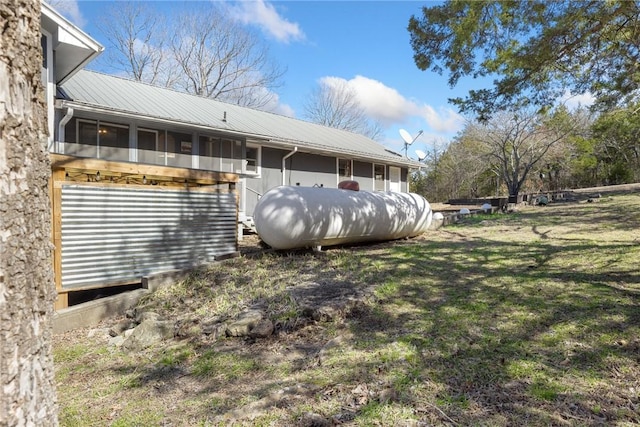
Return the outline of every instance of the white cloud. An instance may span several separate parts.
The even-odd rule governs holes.
[[[574,95],[568,90],[566,90],[560,99],[560,103],[565,105],[568,109],[573,110],[582,107],[589,107],[595,102],[595,98],[588,92],[582,94]]]
[[[81,13],[78,5],[77,0],[51,0],[47,2],[57,11],[68,19],[77,26],[81,28],[86,25],[86,21]]]
[[[408,99],[401,94],[395,89],[387,86],[379,81],[359,75],[349,81],[338,77],[324,77],[320,79],[321,83],[330,85],[339,82],[346,83],[356,94],[358,100],[369,116],[387,126],[405,123],[412,118],[421,118],[434,131],[440,133],[455,133],[463,127],[464,119],[451,108],[442,108],[436,109],[428,104]]]
[[[228,6],[231,13],[236,19],[245,24],[249,24],[256,25],[279,41],[285,43],[297,40],[302,40],[306,37],[297,23],[292,23],[280,15],[273,5],[263,0],[257,0],[255,1],[241,1],[236,4]]]
[[[273,96],[268,103],[268,104],[261,108],[262,110],[289,117],[295,117],[295,112],[293,108],[287,104],[280,103],[279,98],[277,94],[273,94]]]

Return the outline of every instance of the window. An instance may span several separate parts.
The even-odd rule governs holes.
[[[248,145],[242,140],[231,139],[226,137],[204,136],[200,136],[198,143],[199,145],[199,168],[207,170],[213,170],[225,172],[256,174],[260,174],[261,154],[261,147],[257,145]]]
[[[261,152],[261,147],[259,146],[247,145],[246,148],[245,169],[244,173],[255,174],[260,174]]]
[[[85,145],[98,145],[97,130],[97,123],[93,121],[77,120],[77,143]]]
[[[192,165],[191,153],[192,149],[192,135],[173,131],[161,131],[159,134],[159,139],[158,150],[166,153],[166,165],[180,167],[191,167]]]
[[[389,166],[389,191],[400,192],[401,190],[401,170],[399,167]]]
[[[385,191],[385,172],[386,168],[385,165],[374,164],[374,191]]]
[[[43,60],[42,68],[47,69],[48,65],[48,59],[49,61],[48,55],[49,51],[48,50],[48,42],[46,34],[42,34],[41,37],[41,45]]]
[[[351,180],[353,175],[352,174],[352,160],[346,159],[338,159],[338,182],[345,180]]]
[[[193,148],[192,135],[173,131],[154,129],[138,128],[137,138],[138,146],[138,161],[142,163],[156,164],[180,167],[192,167],[192,156]]]
[[[139,128],[138,131],[138,140],[137,138],[138,145],[138,149],[142,150],[155,151],[157,150],[158,135],[158,131],[154,130],[145,129]]]
[[[209,170],[220,170],[220,137],[200,136],[199,141],[199,165],[200,169]]]
[[[165,165],[164,154],[164,150],[159,150],[159,133],[165,133],[162,131],[154,130],[150,129],[138,128],[137,136],[138,154],[138,161],[142,163],[157,164]]]
[[[102,147],[109,147],[124,148],[128,149],[129,145],[129,130],[127,126],[109,124],[101,123],[99,127],[99,145]]]
[[[191,154],[192,142],[192,137],[190,134],[178,133],[180,132],[166,131],[166,139],[164,134],[161,135],[161,145],[165,148],[169,158],[175,158],[175,154]]]
[[[129,127],[125,125],[82,119],[76,120],[76,141],[79,145],[77,148],[66,146],[70,148],[68,154],[75,154],[87,157],[94,157],[111,160],[122,161],[129,161]]]

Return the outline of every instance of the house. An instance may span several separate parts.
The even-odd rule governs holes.
[[[251,109],[87,70],[83,67],[101,52],[104,48],[42,2],[43,77],[46,81],[52,167],[51,193],[53,204],[56,285],[59,296],[57,307],[66,307],[70,292],[139,282],[142,276],[174,269],[186,269],[236,253],[239,237],[238,222],[250,224],[254,206],[265,191],[280,185],[314,186],[336,188],[342,180],[357,180],[362,190],[407,192],[410,169],[419,165],[364,136],[267,112]]]
[[[156,164],[239,174],[240,215],[250,217],[259,197],[271,188],[280,185],[316,186],[337,188],[339,181],[357,180],[362,190],[379,191],[407,191],[409,169],[417,167],[417,163],[389,150],[365,136],[263,111],[256,110],[82,69],[59,87],[56,108],[64,124],[57,127],[55,152],[80,156],[149,164]],[[109,134],[106,139],[98,130]]]

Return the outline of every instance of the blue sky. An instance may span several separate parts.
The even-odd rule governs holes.
[[[424,131],[408,152],[415,158],[414,150],[432,151],[435,144],[442,148],[462,127],[465,121],[448,102],[448,98],[465,95],[475,82],[450,89],[444,76],[418,70],[413,61],[413,53],[406,28],[411,15],[419,15],[422,6],[434,3],[415,1],[282,1],[249,0],[225,3],[239,21],[258,30],[269,44],[271,56],[286,70],[283,87],[277,89],[277,105],[272,106],[273,111],[302,119],[304,100],[322,79],[340,79],[346,81],[356,92],[360,102],[370,116],[378,120],[384,127],[383,145],[401,153],[404,146],[398,130],[402,128],[415,136],[420,129]],[[82,29],[104,45],[108,43],[95,25],[98,18],[114,2],[89,0],[56,0],[51,4]],[[151,1],[149,5],[156,8],[172,6],[168,1]],[[196,2],[181,2],[186,8]]]

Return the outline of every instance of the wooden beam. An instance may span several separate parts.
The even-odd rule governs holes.
[[[49,181],[50,185],[50,197],[52,208],[52,230],[53,256],[54,278],[55,287],[58,294],[55,304],[55,309],[67,308],[68,304],[67,293],[62,293],[62,250],[61,211],[61,202],[62,192],[60,187],[55,184],[65,180],[65,170],[54,170]]]
[[[98,159],[88,158],[80,158],[72,156],[57,154],[51,154],[52,168],[55,170],[75,169],[89,171],[110,171],[125,174],[147,176],[160,176],[175,179],[179,179],[196,180],[204,183],[223,182],[238,182],[239,178],[237,174],[163,166],[123,162],[116,162]]]

